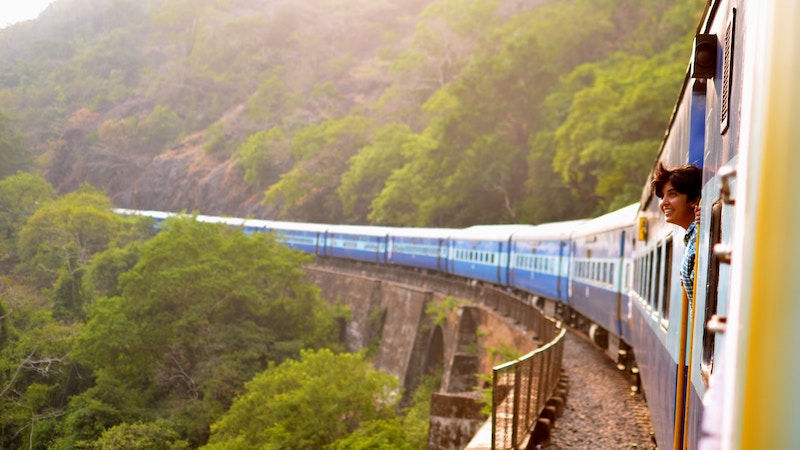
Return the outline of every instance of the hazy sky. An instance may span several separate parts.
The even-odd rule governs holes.
[[[53,0],[0,0],[0,29],[6,26],[17,22],[36,18]]]

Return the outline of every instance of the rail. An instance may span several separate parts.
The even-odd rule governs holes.
[[[537,424],[541,423],[541,418],[551,401],[561,380],[561,369],[566,329],[559,323],[554,323],[552,330],[553,339],[545,345],[519,359],[498,366],[493,369],[492,386],[492,449],[512,449],[525,448]]]

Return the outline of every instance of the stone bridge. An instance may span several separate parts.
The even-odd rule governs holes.
[[[350,320],[345,327],[347,348],[353,352],[368,348],[374,353],[377,368],[397,376],[406,392],[413,392],[426,374],[442,373],[441,390],[432,397],[429,449],[463,449],[488,418],[481,414],[480,389],[491,385],[479,375],[491,376],[493,367],[537,349],[537,321],[541,315],[519,298],[506,291],[482,284],[404,268],[320,259],[308,271],[311,280],[321,288],[323,297],[331,302],[338,301],[350,308]]]

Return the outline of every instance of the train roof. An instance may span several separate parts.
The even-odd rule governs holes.
[[[575,228],[574,236],[582,236],[634,226],[636,215],[639,210],[640,204],[635,203],[599,217],[589,220]]]
[[[421,227],[417,228],[404,228],[395,228],[391,230],[390,235],[400,237],[411,237],[434,238],[447,238],[451,236],[456,229],[444,228],[425,228]]]
[[[481,240],[504,241],[508,240],[516,233],[532,230],[535,227],[532,225],[516,224],[503,224],[499,225],[478,225],[463,229],[457,229],[453,230],[450,237],[454,239],[467,240]]]
[[[388,236],[396,228],[380,226],[347,225],[329,225],[328,230],[330,233],[372,236]]]
[[[558,240],[569,239],[575,229],[586,222],[586,219],[575,220],[547,223],[535,226],[529,230],[525,230],[515,233],[512,237],[512,241],[531,240]]]
[[[322,233],[326,232],[331,225],[326,224],[297,222],[277,221],[253,219],[247,222],[247,225],[266,229],[268,231],[296,231],[317,232]]]

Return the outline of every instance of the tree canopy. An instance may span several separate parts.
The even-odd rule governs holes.
[[[392,421],[395,417],[398,383],[396,377],[373,370],[360,354],[335,354],[329,350],[303,351],[299,360],[289,360],[278,366],[272,366],[247,383],[247,392],[236,400],[228,412],[212,428],[212,436],[206,449],[294,448],[325,448],[341,439],[345,439],[365,424],[374,432],[375,420]],[[384,439],[390,443],[403,444],[403,440],[389,433]]]
[[[98,385],[71,402],[69,416],[101,414],[101,409],[115,411],[112,420],[96,419],[107,426],[138,420],[150,421],[154,418],[139,409],[146,404],[167,411],[172,429],[193,445],[204,442],[207,427],[214,416],[227,408],[234,397],[242,392],[242,385],[271,362],[297,356],[301,349],[336,344],[336,312],[319,298],[317,288],[305,280],[301,265],[308,261],[308,256],[292,250],[263,235],[248,236],[240,230],[219,224],[206,224],[187,218],[172,221],[167,228],[141,247],[136,265],[120,276],[119,296],[99,298],[91,311],[85,332],[79,336],[74,358],[97,373]],[[77,442],[90,437],[78,434],[72,438]],[[107,397],[114,392],[115,401],[109,402]]]

